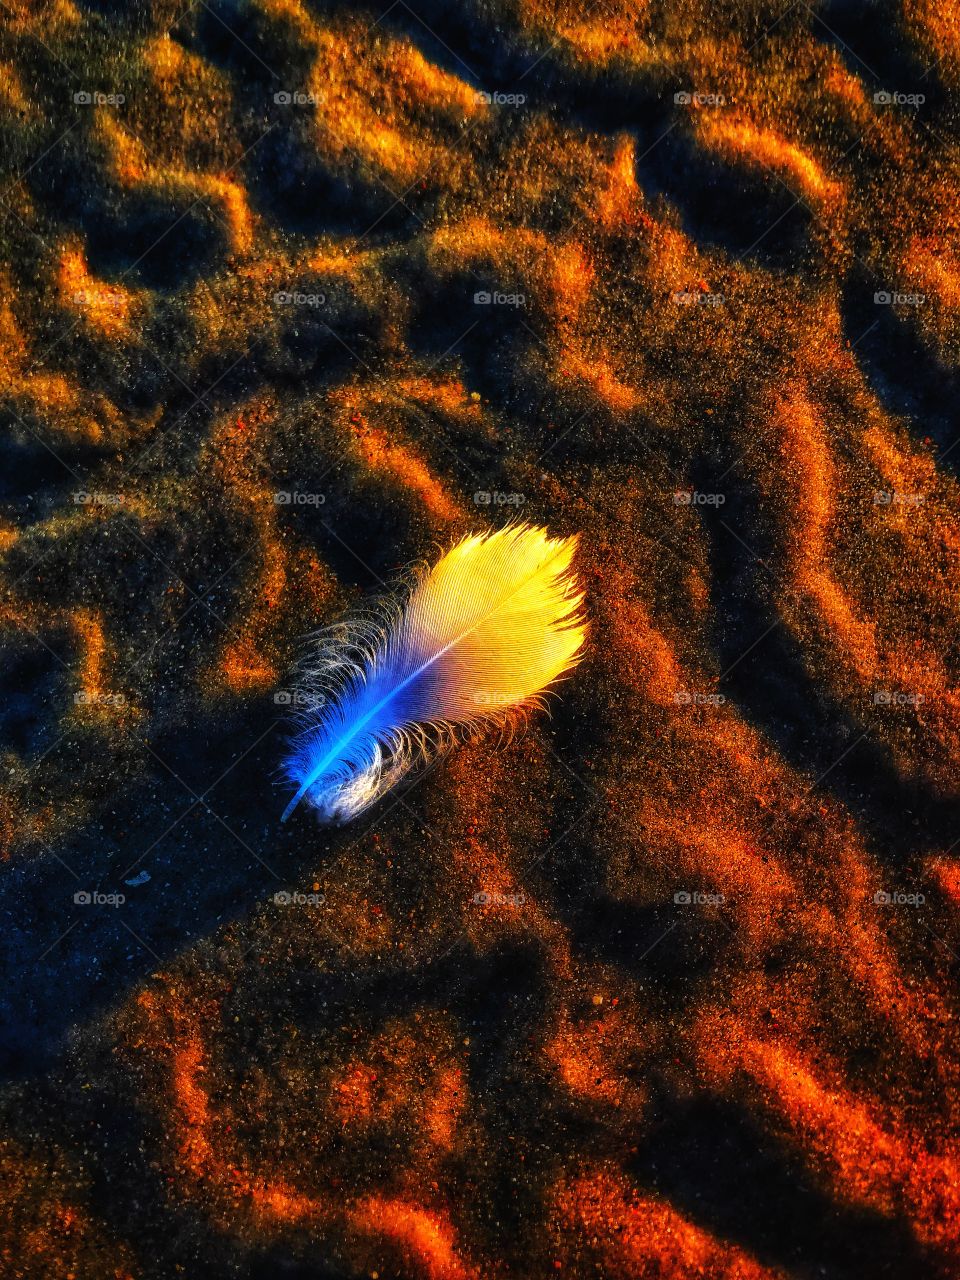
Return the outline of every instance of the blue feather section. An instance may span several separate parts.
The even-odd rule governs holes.
[[[286,764],[286,776],[298,789],[280,819],[284,822],[303,797],[311,801],[324,817],[334,821],[338,817],[336,800],[343,801],[342,788],[383,768],[385,748],[402,749],[398,727],[420,719],[429,685],[428,672],[403,650],[393,649],[383,654],[367,679],[353,673],[341,688],[335,702],[323,704],[312,727],[296,737]]]

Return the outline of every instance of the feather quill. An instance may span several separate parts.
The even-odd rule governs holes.
[[[306,705],[283,767],[286,780],[296,789],[280,820],[285,821],[304,799],[328,822],[347,822],[361,813],[413,769],[419,769],[469,731],[490,724],[508,726],[541,701],[548,685],[579,663],[587,631],[581,609],[583,597],[571,568],[577,538],[551,538],[545,529],[526,524],[464,537],[431,568],[417,575],[405,603],[388,605],[376,618],[341,624],[322,632],[304,675]]]

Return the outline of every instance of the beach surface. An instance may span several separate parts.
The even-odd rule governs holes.
[[[13,1280],[581,1280],[950,1280],[960,1272],[960,869],[960,489],[957,484],[960,347],[960,7],[957,0],[811,4],[774,0],[402,0],[386,9],[299,1],[7,0],[0,15],[0,1271]],[[591,630],[585,659],[519,734],[478,736],[348,826],[324,827],[278,783],[305,636],[380,597],[462,537],[516,519],[580,538],[576,566]]]

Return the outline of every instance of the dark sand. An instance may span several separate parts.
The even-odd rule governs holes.
[[[623,1278],[627,1280],[949,1280],[960,1272],[957,973],[960,968],[957,397],[960,324],[960,12],[956,0],[798,6],[783,0],[475,0],[374,9],[272,0],[252,4],[10,0],[0,6],[0,530],[3,637],[0,908],[0,1273],[23,1280]],[[521,738],[473,742],[352,826],[324,831],[305,808],[280,826],[284,696],[302,639],[462,535],[517,516],[581,538],[579,566],[592,626],[588,659]]]

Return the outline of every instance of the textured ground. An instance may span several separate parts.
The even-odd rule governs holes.
[[[309,1],[0,0],[0,603],[3,695],[0,701],[0,1273],[23,1280],[611,1277],[670,1280],[948,1280],[960,1273],[960,1035],[957,1018],[960,792],[958,378],[960,367],[960,5],[954,0],[797,4],[781,0],[400,0],[385,9]],[[304,810],[279,826],[283,700],[300,638],[461,534],[517,515],[579,535],[592,632],[589,656],[547,718],[509,746],[476,742],[353,827],[325,833]]]

